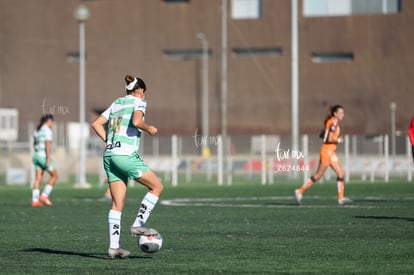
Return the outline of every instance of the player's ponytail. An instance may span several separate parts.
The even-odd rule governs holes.
[[[36,128],[37,131],[39,131],[42,126],[44,121],[43,120],[43,115],[40,119],[39,123]]]
[[[144,90],[145,93],[146,89],[146,85],[144,81],[140,78],[136,78],[130,75],[126,75],[125,77],[126,87],[126,93],[129,94],[138,89],[141,88]]]
[[[332,116],[332,114],[333,106],[329,106],[329,108],[328,108],[324,122],[324,125],[326,125],[326,123]]]

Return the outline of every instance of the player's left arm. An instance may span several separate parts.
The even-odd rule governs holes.
[[[326,143],[331,144],[338,144],[343,143],[343,138],[342,136],[334,137],[334,135],[330,132],[329,131],[328,136]]]
[[[48,167],[51,159],[51,146],[53,138],[52,130],[48,129],[46,130],[45,131],[45,144],[46,162],[46,167]]]
[[[107,134],[104,126],[108,121],[106,118],[101,115],[95,121],[91,123],[91,126],[99,137],[105,142],[106,142],[106,140]]]
[[[142,111],[138,110],[134,112],[133,117],[133,124],[135,127],[147,132],[151,135],[154,136],[156,133],[157,135],[158,130],[155,126],[146,124],[143,118],[144,117],[144,113]]]
[[[343,139],[341,136],[335,137],[334,132],[335,132],[337,127],[339,127],[334,123],[333,123],[326,128],[326,131],[328,131],[325,143],[332,144],[336,144],[343,143]]]
[[[45,143],[46,159],[46,167],[48,167],[51,159],[51,140],[46,140]]]

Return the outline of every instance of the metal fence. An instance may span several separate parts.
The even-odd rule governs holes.
[[[291,148],[291,136],[277,135],[239,136],[228,136],[225,142],[221,136],[211,136],[207,137],[195,134],[191,136],[158,136],[152,137],[145,135],[142,139],[140,152],[150,167],[159,173],[166,180],[177,186],[180,181],[191,182],[194,176],[203,177],[219,184],[232,184],[234,176],[242,176],[247,179],[255,178],[263,184],[271,184],[276,177],[294,178],[306,178],[315,170],[319,160],[320,138],[315,135],[302,135],[300,149],[294,152]],[[386,135],[345,136],[345,143],[337,147],[337,154],[344,168],[347,182],[356,177],[365,180],[374,181],[379,178],[388,181],[390,177],[398,177],[411,181],[413,169],[411,151],[411,147],[406,136],[395,136],[395,148],[390,148],[390,138]],[[33,181],[33,168],[31,162],[31,141],[27,142],[16,142],[0,143],[0,182],[27,184]],[[54,127],[53,156],[57,165],[60,182],[68,182],[71,176],[77,175],[79,154],[78,150],[68,142],[67,126],[57,123]],[[101,140],[95,136],[87,138],[87,175],[100,175],[100,181],[103,180],[102,160],[103,144]],[[210,157],[202,156],[202,150],[205,146],[209,148]],[[29,134],[34,126],[29,125]],[[333,175],[327,172],[327,177]]]

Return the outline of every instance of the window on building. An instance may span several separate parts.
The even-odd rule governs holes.
[[[66,55],[66,61],[70,63],[75,62],[79,62],[80,58],[80,53],[78,52],[68,52]],[[87,53],[85,53],[85,59],[87,59]]]
[[[232,0],[231,10],[231,14],[233,19],[256,19],[261,17],[261,0]]]
[[[163,2],[170,4],[181,3],[187,3],[191,0],[163,0]]]
[[[267,55],[265,56],[272,55],[281,55],[282,53],[282,49],[278,47],[273,47],[275,48],[236,48],[232,49],[232,51],[233,55],[239,57],[244,56],[263,55]]]
[[[67,61],[70,62],[78,62],[80,58],[80,56],[79,52],[68,52],[66,56]]]
[[[192,49],[188,50],[164,50],[163,52],[166,57],[176,59],[184,59],[197,58],[201,58],[203,54],[203,51],[201,50],[195,49]],[[210,49],[209,48],[208,52],[209,57],[212,53]]]
[[[309,17],[341,16],[355,15],[362,14],[387,14],[398,13],[401,9],[401,0],[304,0],[303,11],[304,16]]]
[[[354,53],[350,52],[334,52],[332,53],[313,53],[312,56],[312,61],[316,63],[331,62],[346,62],[353,61],[354,59]]]

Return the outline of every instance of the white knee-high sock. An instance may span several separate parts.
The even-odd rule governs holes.
[[[52,191],[53,190],[53,186],[49,184],[47,184],[44,189],[42,193],[42,196],[48,197]]]
[[[122,212],[121,212],[114,210],[110,210],[108,216],[109,230],[110,244],[110,248],[116,249],[120,247],[119,242],[120,238],[121,226],[121,218]]]
[[[142,201],[135,220],[133,224],[134,228],[135,227],[143,226],[145,224],[149,217],[158,200],[158,196],[155,195],[149,192],[144,196],[144,197]]]
[[[39,201],[39,197],[40,191],[39,189],[33,189],[32,192],[32,201],[35,202]]]

